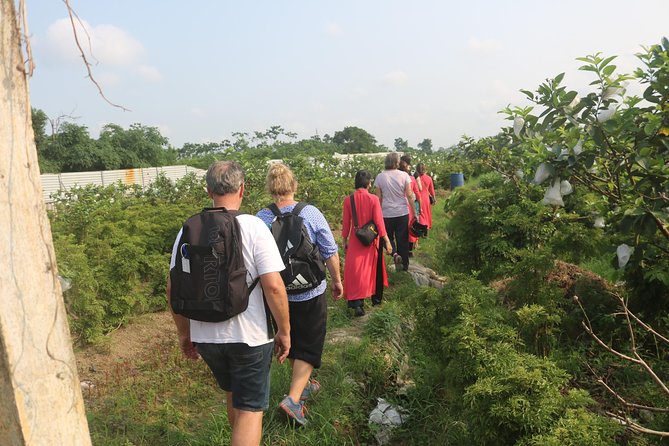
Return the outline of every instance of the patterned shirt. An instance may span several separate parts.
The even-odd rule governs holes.
[[[299,215],[303,218],[308,233],[311,240],[318,248],[324,260],[327,260],[338,252],[338,247],[335,241],[329,225],[321,212],[315,207],[311,205],[306,205]],[[288,295],[288,300],[292,302],[300,302],[312,299],[324,293],[326,288],[326,280],[324,280],[316,288],[301,293]],[[255,215],[259,218],[270,228],[276,217],[272,211],[264,207]],[[292,211],[297,203],[279,208],[282,213],[286,213]]]

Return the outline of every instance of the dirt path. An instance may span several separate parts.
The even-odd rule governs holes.
[[[161,345],[172,342],[176,345],[177,339],[176,330],[169,311],[141,315],[126,326],[114,331],[108,335],[108,342],[103,348],[89,347],[75,351],[76,362],[80,381],[97,385],[105,380],[111,375],[132,375],[136,370],[136,362]],[[328,331],[326,343],[352,342],[359,342],[362,334],[362,330],[370,313],[362,317],[353,319],[350,325]],[[434,272],[414,262],[410,267],[410,272],[418,284],[433,286],[441,280]]]
[[[95,384],[110,374],[123,372],[132,373],[134,368],[133,360],[144,356],[158,345],[163,344],[171,339],[176,343],[176,329],[169,311],[146,314],[136,318],[128,325],[108,334],[108,343],[103,348],[88,347],[74,352],[80,381],[89,381]]]

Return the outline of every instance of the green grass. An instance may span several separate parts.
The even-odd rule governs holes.
[[[223,392],[219,389],[203,361],[190,361],[183,358],[176,343],[166,341],[131,364],[120,364],[119,369],[108,377],[107,383],[86,396],[86,407],[93,443],[97,446],[152,446],[157,445],[178,446],[226,445],[230,440],[230,428],[227,422]],[[346,341],[326,344],[322,367],[313,375],[323,384],[323,390],[308,403],[309,426],[302,428],[294,428],[276,408],[289,386],[290,366],[274,363],[271,372],[270,408],[264,416],[263,445],[355,445],[374,444],[373,432],[368,425],[368,417],[379,396],[388,398],[386,392],[392,392],[388,378],[395,375],[389,353],[383,349],[383,339],[393,337],[401,320],[398,311],[399,301],[411,285],[408,274],[391,272],[390,279],[393,287],[386,293],[384,306],[370,309],[368,319],[353,318],[344,300],[329,303],[328,331],[352,326],[350,332],[362,336],[359,342]],[[368,320],[368,328],[363,327]]]

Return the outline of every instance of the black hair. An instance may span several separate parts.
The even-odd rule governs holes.
[[[356,173],[355,178],[355,187],[356,189],[361,188],[366,188],[370,185],[371,179],[371,175],[368,171],[364,170],[361,170]]]

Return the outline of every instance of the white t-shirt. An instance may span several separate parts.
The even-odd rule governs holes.
[[[245,343],[252,347],[262,345],[272,341],[267,332],[267,321],[261,285],[259,281],[250,295],[247,310],[232,318],[222,322],[206,322],[190,320],[191,342],[212,343]],[[241,214],[236,217],[240,226],[244,263],[249,273],[247,277],[250,286],[253,279],[264,274],[281,271],[285,268],[280,254],[271,232],[262,220],[252,215]],[[181,234],[180,230],[174,243],[170,265],[170,269],[174,268],[176,263],[176,252]]]
[[[396,169],[386,170],[378,174],[375,180],[375,186],[381,189],[382,195],[382,212],[384,218],[390,218],[403,216],[409,214],[408,202],[406,197],[405,186],[411,187],[411,178],[406,172]]]

